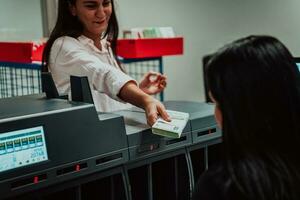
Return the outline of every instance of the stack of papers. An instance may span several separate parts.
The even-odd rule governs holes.
[[[124,37],[125,38],[137,39],[142,38],[173,38],[175,37],[175,33],[172,27],[141,27],[137,28],[131,28],[133,29],[123,31]]]
[[[167,110],[167,112],[169,115],[171,119],[171,122],[168,122],[160,118],[158,119],[152,127],[152,133],[155,134],[168,137],[175,138],[180,138],[181,135],[183,130],[185,127],[189,119],[189,113]]]

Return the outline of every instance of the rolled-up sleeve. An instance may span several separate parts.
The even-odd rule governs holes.
[[[137,82],[122,71],[113,66],[109,64],[104,62],[95,55],[90,53],[85,49],[82,46],[75,38],[65,37],[56,41],[53,45],[51,52],[51,54],[56,55],[53,61],[52,67],[51,71],[55,70],[68,76],[72,75],[77,76],[87,76],[92,89],[102,93],[106,94],[115,100],[122,101],[118,96],[121,89],[127,82],[132,81]]]

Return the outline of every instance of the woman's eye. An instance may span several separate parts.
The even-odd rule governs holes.
[[[103,2],[103,6],[106,7],[110,5],[112,3],[110,2],[112,1],[108,0]]]
[[[84,6],[90,9],[93,9],[97,7],[97,5],[93,4],[87,4]]]

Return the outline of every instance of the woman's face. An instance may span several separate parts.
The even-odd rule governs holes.
[[[92,39],[95,39],[100,37],[101,35],[107,28],[110,17],[112,13],[112,0],[76,0],[76,1],[75,5],[71,5],[70,8],[71,13],[73,16],[77,16],[82,23],[84,28],[83,34],[88,37]]]

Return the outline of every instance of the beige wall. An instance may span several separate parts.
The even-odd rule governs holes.
[[[43,35],[42,21],[41,12],[40,0],[0,0],[0,41],[13,41],[11,40],[17,41],[36,40],[40,39]]]
[[[201,58],[205,54],[214,51],[222,45],[237,38],[251,34],[267,34],[276,36],[286,44],[294,54],[300,56],[300,0],[150,0],[117,0],[119,17],[121,29],[139,26],[173,26],[175,30],[179,35],[183,35],[185,39],[185,52],[184,56],[164,57],[165,72],[168,76],[169,80],[168,88],[166,90],[166,99],[187,100],[204,101],[204,96],[202,78]]]

